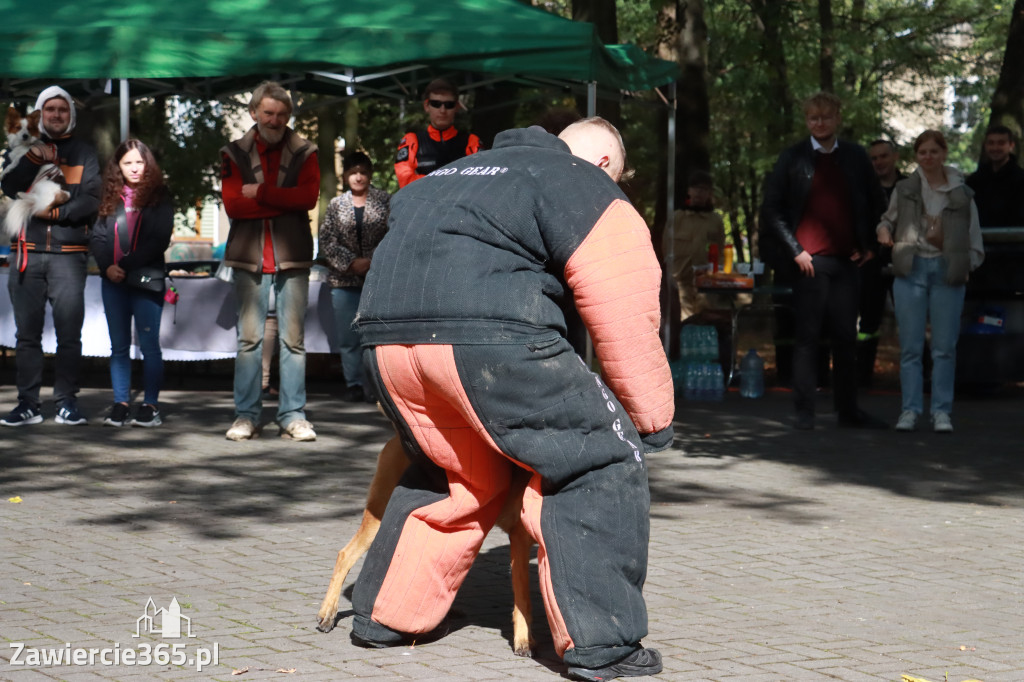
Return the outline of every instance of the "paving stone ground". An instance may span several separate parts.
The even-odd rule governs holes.
[[[349,643],[351,575],[341,601],[341,621],[331,634],[316,632],[314,619],[338,550],[356,529],[378,449],[390,431],[372,406],[340,403],[326,388],[310,390],[309,415],[320,435],[315,444],[282,441],[271,426],[260,440],[235,444],[222,438],[233,413],[227,390],[188,391],[181,377],[163,396],[166,425],[153,430],[99,427],[110,393],[97,387],[84,390],[79,402],[93,422],[86,428],[53,423],[51,404],[43,425],[0,431],[0,619],[0,680],[553,680],[565,672],[554,652],[538,595],[534,595],[539,648],[533,660],[512,655],[507,540],[499,531],[490,535],[449,616],[447,636],[436,642],[389,650],[364,650]],[[744,400],[732,391],[722,403],[679,404],[676,448],[649,457],[653,504],[647,596],[651,631],[644,644],[661,649],[666,666],[659,679],[753,682],[787,680],[900,680],[901,673],[931,680],[1024,681],[1024,513],[1024,392],[1016,388],[978,397],[957,397],[954,435],[842,430],[826,415],[811,434],[789,429],[790,395],[776,390],[759,400]],[[186,658],[216,646],[219,660],[198,673],[193,665],[13,665],[14,642],[36,649],[140,648],[180,642]],[[191,622],[193,638],[133,637],[148,598],[167,608],[173,596]],[[897,394],[873,392],[861,401],[868,410],[894,421],[900,405]],[[0,386],[0,410],[14,405],[15,390]]]

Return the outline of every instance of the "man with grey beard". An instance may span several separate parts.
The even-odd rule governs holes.
[[[289,128],[293,102],[288,92],[277,82],[262,82],[253,93],[248,109],[255,124],[244,136],[222,148],[222,200],[231,224],[223,262],[234,269],[234,285],[239,308],[238,337],[234,384],[235,420],[225,436],[234,441],[256,438],[261,430],[262,395],[262,344],[271,290],[275,296],[278,322],[280,395],[276,420],[282,437],[305,442],[315,440],[315,431],[306,418],[304,320],[308,299],[308,281],[313,259],[313,242],[308,212],[314,208],[318,199],[320,178],[316,147]]]

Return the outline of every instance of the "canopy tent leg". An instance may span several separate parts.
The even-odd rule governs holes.
[[[676,82],[672,81],[668,86],[669,95],[668,99],[667,134],[667,143],[668,151],[667,166],[666,219],[665,232],[664,269],[666,299],[662,308],[669,313],[672,309],[671,303],[672,289],[672,273],[674,257],[674,207],[676,163]],[[672,324],[666,319],[664,326],[664,347],[667,355],[670,350]]]
[[[125,140],[129,137],[129,111],[130,107],[129,84],[128,79],[119,79],[119,97],[121,142]]]

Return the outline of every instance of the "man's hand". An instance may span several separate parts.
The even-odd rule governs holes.
[[[880,245],[887,247],[893,247],[894,243],[891,231],[886,227],[877,231],[877,239]]]
[[[357,258],[352,261],[348,269],[349,273],[359,276],[363,276],[368,272],[371,262],[370,258],[360,257],[362,258]]]
[[[54,196],[53,200],[48,206],[34,214],[35,217],[45,219],[51,219],[51,211],[56,207],[64,204],[68,202],[70,198],[70,193],[61,189]]]
[[[115,283],[120,283],[126,278],[126,271],[116,264],[112,264],[106,270],[106,275],[109,280]]]
[[[32,145],[32,149],[34,153],[42,158],[46,162],[51,163],[55,163],[57,159],[57,154],[55,145],[42,142],[38,142]]]
[[[249,184],[244,184],[242,187],[242,193],[243,197],[250,199],[256,199],[258,194],[259,189],[261,185],[257,183],[251,183]]]
[[[808,277],[814,277],[813,257],[805,250],[797,256],[794,259],[802,274]]]
[[[859,267],[861,267],[874,258],[874,253],[870,251],[860,252],[862,251],[855,250],[851,256],[851,260]]]

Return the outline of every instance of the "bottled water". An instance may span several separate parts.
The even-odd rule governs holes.
[[[680,333],[680,351],[681,359],[686,363],[693,361],[694,357],[695,346],[694,327],[691,325],[684,325]]]
[[[724,376],[721,364],[716,362],[709,365],[711,369],[711,393],[710,400],[720,401],[724,399]]]
[[[674,392],[677,397],[683,395],[685,388],[686,371],[687,369],[686,365],[681,359],[672,361],[670,364],[671,375],[673,384]]]
[[[697,363],[691,362],[687,362],[685,369],[684,392],[684,399],[690,401],[697,400],[698,367]]]
[[[742,358],[740,369],[740,392],[742,397],[751,398],[758,398],[762,396],[764,392],[764,363],[757,353],[755,349],[750,349],[746,355]]]

